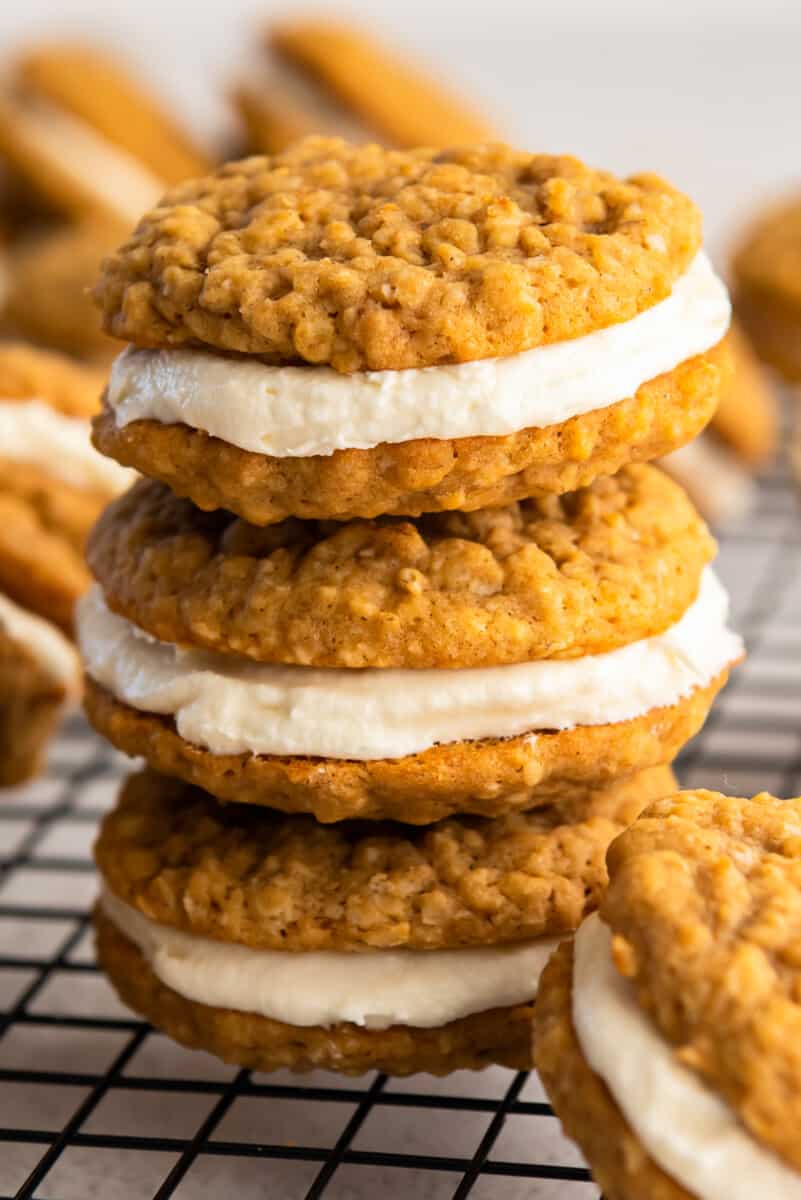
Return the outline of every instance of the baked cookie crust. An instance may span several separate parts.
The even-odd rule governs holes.
[[[644,816],[609,852],[610,888],[601,913],[615,935],[615,959],[664,1038],[675,1046],[678,1059],[724,1100],[759,1144],[774,1151],[797,1171],[801,1169],[798,1131],[801,1121],[801,1070],[798,1049],[801,1026],[801,961],[798,950],[801,921],[801,799],[779,800],[765,793],[748,800],[702,791],[684,792],[655,803]]]
[[[339,371],[410,368],[504,355],[579,336],[631,318],[665,298],[700,248],[701,216],[690,200],[653,174],[621,180],[569,158],[527,154],[499,145],[446,150],[394,151],[313,136],[276,155],[231,162],[205,178],[177,186],[141,221],[129,241],[107,259],[95,292],[107,332],[145,347],[196,345],[261,356],[265,361],[327,363]]]
[[[557,424],[500,437],[422,439],[364,449],[339,450],[328,456],[273,457],[244,450],[186,425],[142,420],[118,428],[114,412],[106,406],[94,423],[93,442],[101,452],[160,481],[204,510],[226,509],[255,524],[268,525],[290,517],[345,520],[389,514],[413,515],[457,509],[467,511],[583,488],[600,475],[612,475],[626,464],[661,457],[698,435],[711,418],[732,377],[727,348],[723,344],[642,385],[634,396]],[[746,417],[744,435],[753,422]]]
[[[801,196],[769,210],[749,230],[733,259],[734,296],[736,310],[760,356],[793,381],[801,379],[801,350],[798,345],[801,334]]]
[[[727,334],[726,341],[732,360],[733,371],[720,393],[720,399],[710,430],[722,439],[744,463],[755,469],[762,465],[777,452],[779,437],[779,411],[773,391],[743,331],[735,323]]]
[[[79,489],[54,478],[34,465],[0,458],[0,588],[19,603],[51,621],[67,632],[72,630],[74,604],[92,582],[84,561],[83,549],[88,531],[102,509],[106,497]]]
[[[346,1022],[328,1028],[294,1026],[257,1015],[209,1006],[188,1000],[159,981],[136,946],[118,930],[98,908],[94,914],[98,961],[124,1002],[174,1040],[189,1047],[203,1049],[231,1063],[261,1071],[325,1069],[356,1076],[373,1069],[399,1076],[420,1072],[443,1075],[458,1069],[480,1069],[495,1063],[525,1070],[531,1066],[531,1026],[533,1003],[477,1013],[432,1030],[397,1025],[385,1030],[369,1030]]]
[[[501,944],[572,931],[597,903],[606,881],[605,855],[609,844],[651,801],[676,791],[674,773],[666,766],[633,775],[589,798],[583,818],[570,825],[556,809],[484,819],[455,818],[424,828],[349,822],[324,827],[309,817],[291,816],[235,805],[223,806],[202,791],[146,770],[127,779],[115,809],[105,817],[93,854],[106,884],[115,895],[150,919],[195,934],[263,949],[287,951],[358,951],[370,947],[424,950]]]
[[[540,979],[534,1019],[534,1053],[535,1063],[552,1106],[567,1136],[578,1144],[607,1200],[698,1200],[658,1166],[645,1150],[600,1076],[593,1072],[585,1058],[572,1024],[573,952],[572,940],[560,946],[547,965]]]
[[[143,480],[107,508],[89,539],[88,560],[110,607],[163,641],[197,646],[260,661],[323,667],[465,668],[597,654],[661,632],[679,620],[696,596],[703,567],[712,559],[716,545],[683,491],[656,468],[633,466],[577,492],[471,513],[435,514],[412,521],[388,518],[342,525],[290,520],[261,530],[223,512],[205,515],[158,483]]]
[[[594,792],[636,772],[671,762],[687,741],[697,733],[729,672],[725,672],[672,707],[655,709],[630,721],[505,739],[464,742],[436,746],[420,754],[392,760],[363,761],[247,755],[215,755],[180,738],[171,719],[135,710],[120,702],[87,677],[84,700],[87,716],[98,732],[124,753],[144,758],[154,770],[202,788],[221,800],[263,806],[289,813],[310,813],[323,824],[353,818],[398,820],[410,825],[427,824],[458,813],[489,817],[538,808],[564,808],[578,814]]]
[[[63,415],[87,420],[97,413],[105,379],[105,372],[99,368],[79,363],[59,353],[33,347],[21,341],[1,341],[0,346],[0,401],[4,404],[39,399]]]
[[[10,636],[0,620],[0,787],[12,786],[31,778],[40,769],[47,742],[58,721],[66,696],[63,686],[46,671],[24,646]]]

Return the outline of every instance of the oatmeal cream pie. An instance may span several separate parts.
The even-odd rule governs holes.
[[[671,769],[659,766],[598,793],[578,824],[563,824],[558,813],[516,814],[490,820],[457,817],[424,829],[353,822],[321,827],[313,819],[220,804],[199,790],[146,771],[128,780],[116,808],[105,818],[95,852],[104,887],[95,915],[99,959],[124,1001],[174,1039],[255,1069],[323,1067],[354,1075],[375,1068],[397,1074],[482,1067],[494,1061],[522,1068],[530,1065],[530,1028],[539,970],[560,935],[572,930],[595,905],[606,880],[604,857],[609,842],[647,803],[673,790]]]
[[[610,886],[599,913],[584,921],[572,943],[563,944],[542,975],[535,1018],[535,1058],[551,1102],[567,1133],[578,1142],[608,1200],[754,1200],[797,1200],[801,1195],[801,980],[799,948],[801,925],[801,799],[782,801],[764,793],[747,801],[704,791],[680,793],[657,802],[614,843],[608,854]]]
[[[103,373],[61,356],[19,343],[5,342],[0,343],[0,588],[18,602],[66,629],[71,629],[74,602],[90,582],[83,555],[86,534],[107,501],[131,482],[132,473],[96,453],[89,438],[89,418],[96,411]]]
[[[470,108],[466,101],[448,93],[438,80],[363,28],[329,20],[301,18],[273,22],[263,38],[268,55],[236,89],[235,99],[246,128],[250,150],[261,153],[277,153],[302,136],[324,133],[342,136],[355,143],[377,140],[383,144],[407,148],[423,145],[459,145],[487,140],[494,135],[488,121]]]
[[[63,43],[35,46],[18,57],[0,94],[0,153],[10,169],[58,212],[71,217],[92,217],[129,224],[155,203],[170,185],[207,170],[208,162],[156,100],[129,75],[127,66],[108,54],[85,45]]]
[[[778,405],[770,384],[742,330],[735,323],[726,338],[732,356],[733,376],[723,391],[713,420],[702,434],[667,457],[661,465],[685,487],[706,518],[716,523],[741,515],[751,507],[756,495],[755,476],[777,453],[779,436]]]
[[[734,257],[732,268],[734,295],[738,315],[761,358],[779,371],[787,380],[801,382],[801,195],[797,195],[761,215],[745,235]]]
[[[204,514],[153,481],[143,481],[107,509],[91,536],[87,558],[99,584],[79,607],[79,638],[89,679],[86,702],[91,721],[117,746],[224,799],[313,813],[324,822],[351,816],[388,817],[421,824],[457,811],[489,815],[555,803],[628,773],[670,760],[697,730],[742,645],[726,626],[727,598],[708,567],[715,545],[681,489],[655,468],[636,465],[576,493],[469,514],[436,514],[413,521],[390,518],[340,525],[292,520],[267,529],[247,525],[227,513]]]
[[[46,744],[66,704],[77,699],[80,692],[81,670],[76,650],[61,632],[47,621],[28,612],[0,592],[0,787],[14,785],[32,777],[40,767]]]
[[[101,451],[160,480],[204,509],[227,508],[257,525],[290,517],[347,519],[492,506],[525,497],[573,490],[626,464],[663,455],[694,437],[711,418],[728,373],[728,297],[701,249],[700,215],[691,201],[652,174],[621,180],[565,157],[526,154],[501,146],[402,152],[312,137],[277,156],[243,160],[177,189],[142,219],[129,241],[107,259],[96,292],[107,332],[135,343],[116,361],[94,437]]]

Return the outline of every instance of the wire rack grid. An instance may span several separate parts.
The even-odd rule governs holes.
[[[112,801],[125,764],[75,717],[54,745],[47,775],[0,801],[0,1196],[52,1200],[136,1200],[217,1196],[226,1188],[239,1199],[299,1200],[324,1196],[330,1200],[407,1199],[590,1200],[598,1194],[575,1148],[563,1138],[535,1076],[495,1069],[437,1080],[425,1075],[397,1081],[376,1075],[348,1081],[328,1074],[262,1076],[228,1067],[204,1054],[185,1051],[137,1020],[120,1004],[94,964],[88,913],[96,888],[90,854],[97,822]],[[785,467],[762,480],[757,510],[723,537],[717,568],[732,594],[734,620],[747,639],[749,655],[720,699],[704,730],[678,763],[681,783],[749,795],[763,789],[791,796],[801,790],[801,531],[797,498]]]

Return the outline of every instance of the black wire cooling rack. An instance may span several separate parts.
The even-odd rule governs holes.
[[[261,1076],[227,1067],[206,1055],[183,1050],[143,1025],[121,1006],[94,965],[87,913],[96,889],[90,854],[96,823],[113,798],[124,763],[75,717],[55,745],[46,776],[0,802],[0,1195],[52,1200],[133,1200],[216,1197],[228,1191],[238,1199],[298,1200],[323,1196],[340,1200],[472,1198],[476,1200],[590,1200],[598,1195],[575,1149],[562,1138],[535,1076],[495,1069],[437,1080],[425,1075],[397,1081],[376,1074],[354,1081],[325,1074]],[[748,796],[762,789],[789,796],[801,790],[801,516],[787,472],[781,468],[763,481],[757,511],[723,537],[717,569],[732,593],[734,620],[747,639],[750,655],[720,699],[704,731],[684,755],[678,769],[683,786],[707,786]]]

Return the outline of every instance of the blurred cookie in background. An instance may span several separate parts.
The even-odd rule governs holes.
[[[733,259],[732,270],[735,309],[759,356],[790,381],[801,381],[801,194],[769,210],[750,227]]]
[[[664,459],[662,465],[688,492],[707,520],[719,524],[742,515],[749,510],[755,500],[756,490],[755,476],[777,453],[779,432],[777,400],[743,331],[735,323],[727,336],[735,371],[728,387],[723,391],[717,411],[711,423],[701,435]]]
[[[98,407],[105,372],[23,344],[0,342],[0,590],[20,605],[44,617],[69,633],[71,629],[74,603],[90,582],[82,553],[87,533],[107,501],[130,483],[133,474],[98,454],[90,444],[89,420]]]
[[[79,697],[81,682],[81,668],[76,649],[59,630],[47,621],[21,608],[0,592],[0,788],[15,785],[35,775],[41,766],[47,742],[65,708]]]
[[[6,335],[20,338],[88,360],[105,364],[121,350],[120,344],[102,331],[100,318],[88,292],[99,275],[101,260],[118,245],[121,234],[118,225],[88,222],[41,230],[15,242],[6,251],[3,262],[4,279],[0,283],[0,328]]]
[[[246,128],[249,148],[255,152],[277,153],[294,140],[311,133],[338,134],[354,142],[377,141],[390,146],[449,145],[490,140],[498,136],[488,121],[463,100],[442,86],[438,80],[361,28],[312,18],[274,23],[265,35],[266,58],[263,73],[236,88],[235,98]]]
[[[154,97],[129,75],[127,67],[107,53],[83,45],[55,44],[35,47],[16,57],[0,97],[0,154],[12,174],[18,176],[57,213],[72,217],[89,217],[131,224],[156,202],[169,185],[207,170],[207,160]]]

